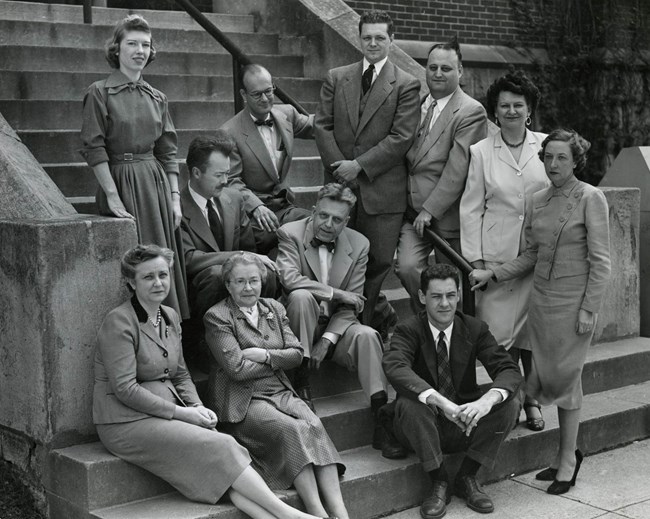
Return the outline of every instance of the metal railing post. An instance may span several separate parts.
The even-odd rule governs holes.
[[[83,3],[83,18],[84,24],[92,24],[92,0],[84,0]]]
[[[239,90],[243,88],[243,86],[240,81],[240,74],[241,66],[238,59],[234,56],[232,57],[233,71],[233,87],[234,105],[235,113],[239,113],[244,107],[244,102]]]

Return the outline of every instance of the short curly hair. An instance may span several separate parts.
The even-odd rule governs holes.
[[[127,280],[131,280],[135,279],[136,267],[142,263],[156,258],[161,257],[165,260],[171,272],[173,266],[174,252],[170,249],[153,244],[139,244],[125,252],[121,259],[121,273]]]
[[[530,110],[530,116],[533,117],[541,98],[540,90],[536,86],[521,70],[512,72],[500,77],[493,82],[488,89],[487,94],[487,114],[495,115],[498,102],[498,97],[501,92],[509,92],[519,95],[523,95]]]
[[[140,15],[134,14],[128,16],[122,20],[115,26],[112,38],[108,39],[105,45],[105,57],[109,64],[112,68],[119,69],[119,58],[118,54],[121,42],[124,36],[127,31],[139,31],[147,33],[151,36],[151,31],[148,22]],[[156,50],[153,44],[153,39],[152,37],[149,57],[145,66],[154,61],[156,54]]]
[[[227,284],[230,282],[234,268],[240,265],[253,265],[257,267],[263,286],[267,280],[267,269],[261,259],[255,254],[244,251],[240,251],[228,257],[222,266],[221,274],[224,283]]]
[[[585,168],[587,157],[587,153],[592,144],[577,133],[574,129],[564,129],[560,128],[551,131],[541,144],[541,148],[538,154],[541,161],[544,161],[545,148],[549,142],[556,141],[565,142],[569,144],[572,154],[572,159],[576,165],[575,170],[576,174],[581,172]]]

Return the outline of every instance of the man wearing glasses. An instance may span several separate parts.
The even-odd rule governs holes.
[[[221,274],[221,269],[226,260],[235,253],[241,251],[256,252],[252,227],[245,210],[244,198],[238,190],[227,187],[230,168],[230,155],[234,147],[234,141],[224,130],[217,130],[212,137],[197,137],[190,143],[187,158],[189,177],[188,185],[181,191],[182,220],[181,225],[192,316],[201,319],[208,309],[228,295]],[[278,286],[275,263],[265,256],[260,257],[268,269],[267,282],[263,291],[264,297],[275,297]]]
[[[282,224],[304,218],[309,215],[310,211],[294,206],[295,196],[289,185],[288,178],[293,152],[294,138],[313,138],[313,116],[302,115],[290,105],[274,105],[274,94],[275,88],[271,74],[263,66],[252,64],[243,68],[241,75],[242,88],[240,92],[246,107],[222,126],[236,140],[231,156],[230,186],[239,190],[244,197],[246,212],[253,217],[254,224],[253,228],[258,253],[267,254],[277,246],[276,230]]]

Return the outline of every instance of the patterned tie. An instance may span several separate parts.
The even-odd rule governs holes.
[[[364,96],[372,85],[372,81],[375,68],[373,64],[370,64],[362,76],[362,90]]]
[[[438,391],[441,395],[454,402],[456,399],[456,393],[453,384],[447,349],[445,342],[445,336],[444,332],[440,332],[437,344],[437,359],[438,381]]]
[[[418,137],[425,138],[428,134],[430,129],[432,117],[433,117],[434,110],[438,102],[434,99],[430,105],[426,113],[425,119],[419,129],[418,133]]]
[[[214,208],[213,204],[208,199],[207,208],[208,219],[210,228],[220,250],[223,251],[224,249],[224,231],[222,222]]]

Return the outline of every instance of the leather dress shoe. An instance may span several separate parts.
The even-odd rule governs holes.
[[[373,440],[373,447],[382,451],[382,456],[388,459],[402,459],[407,457],[407,450],[398,442],[393,433],[381,425],[376,425]]]
[[[492,513],[494,510],[494,506],[490,497],[484,492],[474,476],[465,475],[467,476],[457,477],[455,483],[455,493],[457,496],[465,499],[469,508],[480,513]]]
[[[433,481],[433,491],[431,496],[424,500],[420,508],[420,514],[423,519],[441,519],[446,513],[446,506],[451,502],[451,495],[448,489],[448,483],[445,481]]]
[[[312,412],[316,412],[312,401],[311,388],[308,386],[304,386],[297,389],[296,388],[296,392],[301,399],[306,403]]]
[[[535,418],[529,417],[527,412],[526,425],[529,430],[536,431],[540,431],[544,430],[545,426],[545,422],[541,414],[541,409],[540,404],[536,403],[527,402],[523,404],[524,411],[526,411],[530,408],[537,408],[540,412],[540,418]]]

